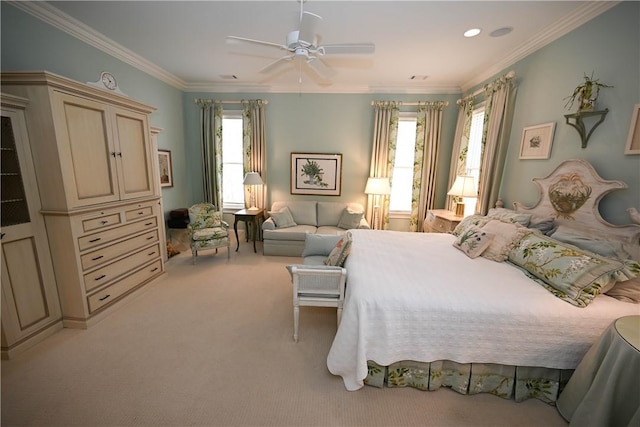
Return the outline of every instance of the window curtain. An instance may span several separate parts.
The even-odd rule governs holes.
[[[485,88],[485,98],[487,102],[485,113],[485,131],[483,137],[479,182],[478,201],[476,211],[485,216],[489,209],[494,206],[498,198],[510,134],[514,108],[516,91],[515,82],[515,73],[511,72],[496,80]]]
[[[222,125],[223,111],[222,106],[211,101],[207,100],[196,100],[196,104],[201,108],[200,114],[201,132],[200,139],[201,147],[203,182],[203,202],[211,203],[219,209],[223,208],[222,188]]]
[[[400,102],[390,101],[376,101],[373,103],[375,112],[374,121],[374,130],[372,154],[369,177],[388,177],[392,182],[392,174],[395,157]],[[368,195],[366,215],[366,219],[373,228],[380,229],[387,229],[389,220],[389,195],[380,196],[372,195]],[[374,206],[376,197],[380,197],[379,202],[380,209],[377,216],[377,224],[374,224]]]
[[[415,146],[414,167],[412,190],[412,207],[409,228],[410,232],[422,231],[421,225],[426,215],[427,210],[435,208],[435,201],[437,173],[437,161],[442,131],[442,111],[449,103],[438,101],[419,106],[417,112],[416,142]]]
[[[247,172],[258,172],[264,184],[265,185],[255,187],[256,194],[255,196],[256,206],[260,208],[266,208],[266,197],[267,171],[266,162],[267,157],[266,153],[265,110],[264,106],[265,102],[261,100],[242,100],[243,112],[243,171],[246,176]],[[249,207],[251,193],[254,189],[253,186],[245,186],[245,207]]]
[[[466,161],[468,150],[468,145],[470,137],[470,133],[474,103],[474,97],[472,96],[457,101],[459,111],[454,140],[454,144],[452,152],[458,155],[452,155],[447,190],[451,188],[457,175],[467,175],[466,166]],[[453,196],[448,196],[447,205],[448,210],[455,210],[455,201]]]
[[[515,73],[512,71],[484,86],[485,105],[485,112],[480,171],[476,212],[482,215],[486,215],[489,209],[494,206],[498,198],[508,145],[515,102],[516,89],[515,84]],[[458,101],[459,113],[454,142],[453,153],[457,153],[452,159],[449,177],[448,189],[452,186],[456,176],[466,174],[466,159],[474,100],[474,95]],[[453,209],[453,197],[448,198],[448,208]]]

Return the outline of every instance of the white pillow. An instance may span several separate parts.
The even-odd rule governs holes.
[[[527,234],[533,232],[525,227],[517,223],[506,222],[494,219],[482,226],[482,230],[486,232],[495,235],[489,245],[481,255],[482,257],[499,262],[505,261],[508,257],[509,252],[518,241]]]
[[[338,223],[337,227],[344,229],[353,229],[358,227],[363,216],[363,212],[356,212],[349,208],[345,208]]]
[[[342,235],[330,235],[314,234],[308,233],[305,237],[305,246],[302,255],[303,257],[316,255],[321,256],[328,256],[336,245],[342,238]]]

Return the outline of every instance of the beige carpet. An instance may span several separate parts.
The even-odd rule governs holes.
[[[228,263],[224,251],[216,255],[211,252],[202,253],[196,266],[191,265],[190,253],[184,252],[170,260],[167,266],[168,275],[88,330],[65,329],[10,361],[2,361],[2,426],[48,425],[53,426],[389,426],[567,426],[554,407],[535,400],[517,403],[489,395],[464,396],[448,389],[426,392],[410,389],[382,389],[367,387],[355,392],[346,391],[340,378],[330,374],[326,367],[326,358],[336,327],[335,309],[302,307],[300,315],[300,341],[296,344],[292,339],[291,285],[285,264],[299,262],[298,258],[268,257],[253,253],[251,245],[243,242],[238,253],[233,252]]]

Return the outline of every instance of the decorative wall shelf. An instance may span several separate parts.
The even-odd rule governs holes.
[[[586,148],[589,139],[595,129],[604,121],[609,109],[608,108],[598,111],[590,111],[573,113],[573,114],[564,115],[567,124],[575,128],[578,132],[581,138],[582,144],[582,148]],[[600,119],[587,131],[583,118],[598,117],[599,115]],[[574,123],[570,122],[570,119],[575,119]]]

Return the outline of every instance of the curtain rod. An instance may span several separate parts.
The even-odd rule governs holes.
[[[392,101],[387,101],[390,102],[396,102],[400,104],[400,106],[425,106],[432,105],[435,103],[441,103],[444,101],[428,101],[414,102]],[[380,101],[371,101],[370,105],[374,106],[377,102],[382,102]],[[448,102],[443,102],[448,105]]]
[[[240,104],[244,101],[238,100],[220,100],[200,99],[195,99],[194,102],[196,103],[223,104]],[[258,99],[257,101],[260,101],[263,105],[267,105],[269,101],[265,100]]]

